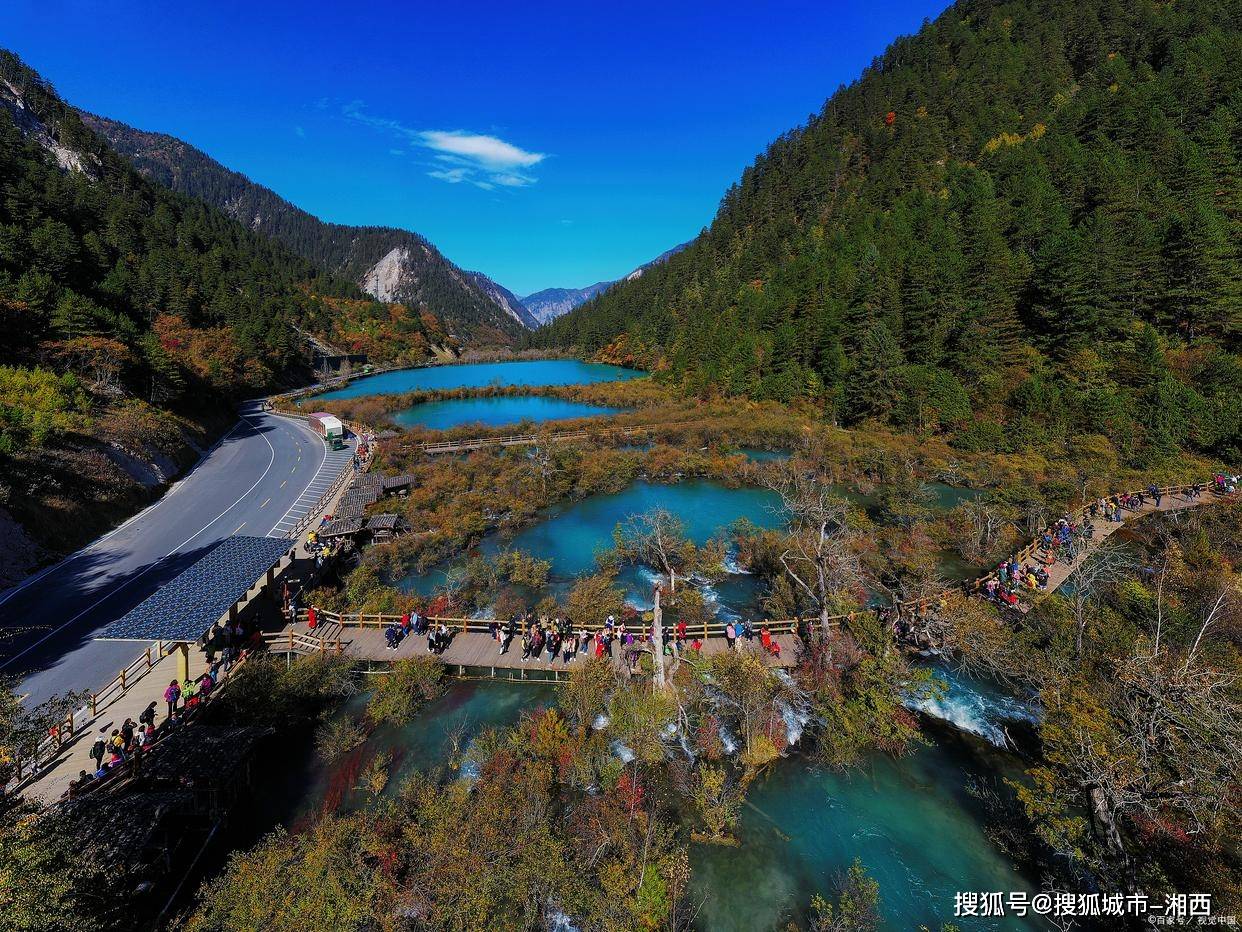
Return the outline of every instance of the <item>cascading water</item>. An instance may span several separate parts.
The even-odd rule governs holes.
[[[997,747],[1008,749],[1010,742],[1005,730],[1005,724],[1016,722],[1036,723],[1040,721],[1040,711],[1036,704],[1007,694],[994,685],[951,669],[942,662],[928,664],[936,676],[945,683],[946,689],[940,698],[931,697],[909,698],[905,703],[910,709],[947,722],[960,730],[976,735]]]

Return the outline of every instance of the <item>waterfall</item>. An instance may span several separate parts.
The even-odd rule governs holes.
[[[940,698],[909,698],[904,702],[908,708],[945,721],[959,729],[976,735],[998,747],[1005,748],[1010,746],[1003,727],[1008,722],[1040,722],[1040,711],[1034,703],[1008,695],[992,684],[960,674],[940,664],[934,664],[933,669],[937,678],[945,682],[947,688]]]

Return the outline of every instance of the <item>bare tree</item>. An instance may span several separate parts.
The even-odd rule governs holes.
[[[654,565],[666,575],[675,588],[676,573],[693,559],[694,546],[686,539],[684,525],[676,516],[664,509],[655,509],[644,514],[631,516],[626,523],[618,526],[613,535],[618,554],[627,560]],[[664,686],[662,607],[660,603],[661,587],[657,585],[654,595],[656,608],[653,614],[652,637],[652,649],[656,688]]]
[[[555,473],[557,468],[556,461],[551,447],[555,441],[553,434],[546,424],[534,431],[528,454],[538,473],[541,483],[541,490],[546,494],[549,480]]]
[[[1062,586],[1062,591],[1068,595],[1076,625],[1075,656],[1081,658],[1086,626],[1091,610],[1103,593],[1117,583],[1132,576],[1137,565],[1135,558],[1123,545],[1111,542],[1105,542],[1074,567]]]
[[[1010,525],[1011,521],[1002,508],[983,500],[970,500],[963,505],[963,511],[971,527],[971,556],[983,556],[989,554],[994,546],[1000,539],[1005,528]]]
[[[829,634],[832,600],[834,595],[863,581],[862,565],[853,550],[854,537],[846,523],[847,505],[821,476],[794,468],[787,469],[765,480],[768,487],[777,493],[790,517],[791,527],[787,546],[780,559],[790,578],[818,606],[821,626],[825,635]]]

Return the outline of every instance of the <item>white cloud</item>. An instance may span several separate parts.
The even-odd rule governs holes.
[[[294,127],[294,131],[297,136],[301,138],[305,138],[305,129],[299,125]]]
[[[408,143],[435,152],[435,158],[442,166],[427,172],[429,177],[455,184],[465,182],[486,190],[502,187],[514,188],[532,185],[537,179],[527,171],[542,162],[547,156],[543,153],[528,151],[495,136],[460,130],[419,130],[408,127],[395,120],[366,113],[362,101],[352,101],[342,106],[342,113],[347,119],[393,135]]]

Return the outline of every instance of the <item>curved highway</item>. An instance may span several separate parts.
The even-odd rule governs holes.
[[[0,645],[0,674],[21,677],[20,691],[31,705],[63,691],[101,688],[142,650],[134,642],[92,641],[93,635],[129,610],[203,554],[208,546],[231,535],[282,536],[349,464],[353,449],[329,453],[324,442],[301,421],[263,412],[257,402],[242,407],[239,423],[153,505],[75,554],[0,595]]]

